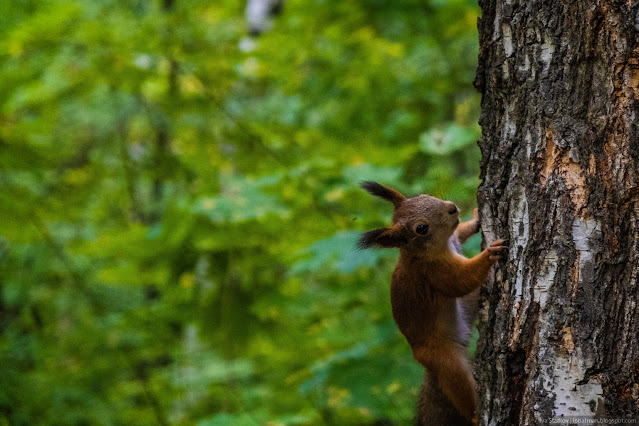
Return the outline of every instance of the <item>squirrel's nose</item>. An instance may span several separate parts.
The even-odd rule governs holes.
[[[454,203],[450,202],[448,203],[450,203],[448,211],[451,215],[456,213],[458,212],[458,208],[457,207]]]

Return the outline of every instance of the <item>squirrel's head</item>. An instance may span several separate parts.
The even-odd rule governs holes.
[[[391,202],[394,206],[394,211],[391,227],[372,230],[363,234],[357,244],[361,248],[380,247],[384,248],[423,249],[430,247],[446,246],[451,236],[459,223],[458,210],[457,206],[451,201],[445,201],[429,195],[421,195],[411,198],[407,198],[397,191],[374,182],[367,181],[361,184],[362,188],[374,195]]]

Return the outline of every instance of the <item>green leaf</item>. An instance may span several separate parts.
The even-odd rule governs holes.
[[[435,128],[421,134],[419,138],[419,142],[421,150],[427,154],[440,155],[446,155],[457,151],[467,147],[477,141],[480,135],[480,131],[478,126],[463,127],[453,123],[443,127]]]
[[[318,271],[328,267],[342,273],[350,273],[361,266],[374,266],[381,257],[381,252],[373,250],[360,250],[355,247],[361,233],[357,231],[339,231],[329,238],[315,242],[299,253],[302,256],[308,257],[307,259],[296,262],[288,271],[292,274],[298,274],[313,271]]]
[[[263,219],[268,215],[274,215],[285,219],[290,214],[289,210],[279,202],[277,196],[263,192],[263,188],[275,185],[281,178],[280,174],[261,177],[257,179],[241,177],[236,177],[228,180],[225,184],[225,193],[221,195],[203,196],[196,201],[192,209],[194,213],[205,215],[214,223],[239,223],[257,219]]]
[[[247,413],[233,414],[235,413],[218,413],[212,417],[208,418],[202,420],[197,423],[198,426],[252,426],[260,424]]]

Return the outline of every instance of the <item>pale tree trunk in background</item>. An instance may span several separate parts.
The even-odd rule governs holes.
[[[487,242],[504,237],[511,243],[508,258],[499,262],[491,289],[480,313],[480,335],[476,363],[482,424],[538,424],[551,417],[604,415],[617,418],[637,416],[639,409],[639,181],[639,1],[589,0],[479,0],[483,15],[479,24],[480,52],[476,86],[482,94],[481,184],[478,196],[483,231]]]
[[[283,0],[247,0],[245,11],[245,13],[249,29],[249,33],[253,36],[257,36],[263,32],[269,30],[272,25],[272,17],[280,12],[283,5]]]

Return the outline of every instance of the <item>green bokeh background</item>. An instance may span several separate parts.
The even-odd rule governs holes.
[[[255,40],[253,50],[239,48],[247,32],[242,2],[226,0],[175,0],[172,8],[153,0],[11,0],[0,5],[0,425],[62,424],[66,425],[169,424],[225,425],[284,424],[411,424],[422,373],[390,316],[389,279],[397,254],[392,251],[357,251],[353,246],[360,232],[389,223],[392,207],[357,188],[360,180],[376,180],[412,195],[423,192],[455,201],[468,219],[474,205],[478,178],[479,96],[472,87],[478,52],[476,25],[479,9],[473,0],[288,0],[270,30]],[[471,253],[479,248],[477,235],[468,244]]]

